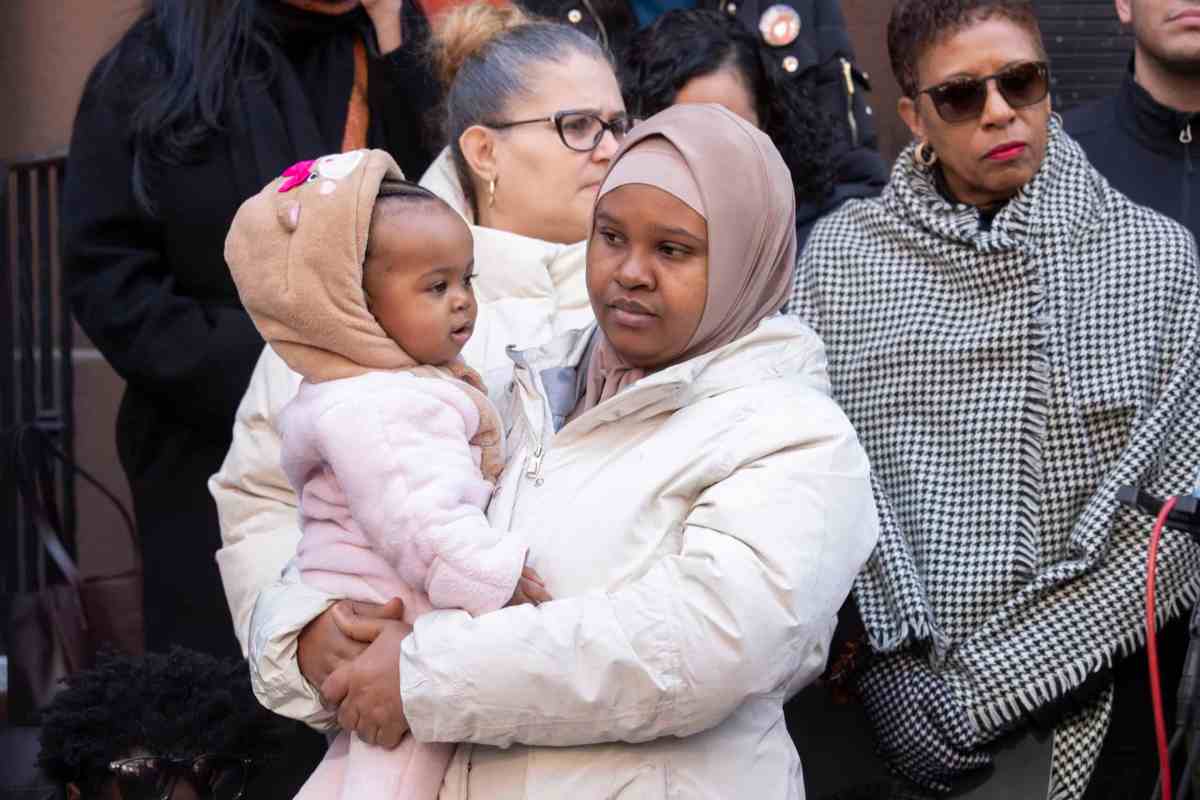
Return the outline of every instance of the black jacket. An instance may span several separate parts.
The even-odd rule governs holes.
[[[1116,95],[1068,112],[1065,117],[1066,131],[1081,144],[1091,162],[1114,187],[1138,203],[1153,209],[1181,223],[1195,235],[1200,231],[1200,174],[1197,169],[1200,158],[1200,142],[1192,141],[1200,135],[1200,120],[1195,120],[1196,115],[1176,111],[1157,102],[1129,74]]]
[[[852,45],[839,0],[785,0],[801,17],[801,35],[788,46],[774,47],[762,43],[778,66],[797,80],[812,81],[820,105],[836,122],[836,137],[833,156],[838,166],[832,194],[825,202],[797,208],[798,227],[805,237],[815,219],[850,198],[878,195],[888,180],[888,167],[877,151],[877,135],[865,94],[870,91],[869,77],[855,66]],[[606,44],[618,60],[638,24],[628,0],[522,0],[535,13],[572,24]],[[758,36],[761,14],[781,0],[697,0],[696,7],[719,10],[736,17]]]
[[[117,450],[132,489],[145,560],[147,639],[153,649],[175,642],[209,652],[237,652],[213,555],[220,543],[215,508],[205,486],[229,448],[234,415],[264,343],[241,306],[223,255],[225,237],[238,205],[293,162],[339,150],[353,72],[353,44],[338,51],[350,68],[337,87],[305,76],[327,74],[331,61],[320,54],[330,41],[290,36],[274,84],[239,84],[239,104],[226,113],[227,131],[211,139],[195,162],[163,169],[153,187],[154,216],[138,205],[132,191],[133,150],[130,133],[131,99],[143,78],[141,59],[133,56],[96,69],[85,88],[74,126],[63,201],[64,280],[72,308],[83,330],[127,384],[118,417]],[[419,176],[434,156],[433,144],[422,139],[426,112],[437,102],[436,83],[419,57],[429,29],[416,3],[406,3],[405,46],[389,56],[369,58],[368,88],[373,146],[389,147],[408,174]],[[145,19],[125,35],[136,39],[133,54],[162,46]]]

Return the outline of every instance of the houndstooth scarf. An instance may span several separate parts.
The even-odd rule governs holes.
[[[1091,674],[1143,645],[1145,559],[1151,521],[1119,505],[1114,494],[1122,484],[1138,484],[1160,495],[1188,493],[1200,455],[1200,275],[1192,236],[1176,224],[1120,195],[1090,166],[1079,146],[1052,119],[1047,155],[1039,172],[983,231],[977,209],[945,200],[910,148],[902,154],[880,199],[853,201],[818,226],[800,260],[791,310],[815,326],[827,345],[834,391],[861,436],[873,462],[883,524],[878,549],[854,588],[856,601],[876,651],[914,653],[949,687],[980,742],[1020,725],[1026,714],[1079,687]],[[1111,690],[1056,729],[1050,797],[1081,797],[1108,726]],[[1159,624],[1193,604],[1200,588],[1200,549],[1182,534],[1167,533],[1159,557]]]

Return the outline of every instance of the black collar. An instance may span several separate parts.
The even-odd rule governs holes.
[[[1124,130],[1148,149],[1169,155],[1179,155],[1181,144],[1181,138],[1191,125],[1197,114],[1181,112],[1160,103],[1135,81],[1131,70],[1126,76],[1117,99],[1118,109],[1117,122]],[[1194,133],[1200,136],[1200,120]]]

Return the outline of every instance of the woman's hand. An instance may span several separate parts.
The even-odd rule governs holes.
[[[540,576],[532,568],[524,567],[513,596],[507,605],[514,606],[525,604],[531,604],[536,605],[553,599],[546,589]]]
[[[865,711],[871,722],[879,752],[895,770],[914,783],[939,793],[949,792],[961,777],[991,764],[993,758],[983,747],[989,737],[978,730],[947,684],[921,659],[906,652],[877,656],[859,677],[858,687]]]
[[[403,6],[403,0],[362,0],[362,5],[370,19],[374,28],[380,55],[385,55],[400,47],[403,40],[401,17]]]
[[[309,623],[301,632],[298,643],[298,661],[300,670],[305,679],[314,687],[320,688],[334,671],[357,658],[367,649],[372,639],[361,640],[354,637],[353,633],[362,631],[362,627],[355,624],[358,618],[402,620],[404,608],[400,598],[395,598],[383,606],[345,600],[338,602]]]
[[[360,656],[334,670],[321,687],[322,697],[329,706],[338,705],[338,723],[343,730],[355,732],[365,742],[389,749],[397,746],[408,729],[401,696],[399,667],[401,642],[413,629],[404,622],[393,619],[373,619],[359,616],[348,620],[351,636],[357,640],[371,639],[371,643]]]

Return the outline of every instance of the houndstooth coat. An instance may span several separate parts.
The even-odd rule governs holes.
[[[1200,456],[1200,275],[1194,241],[1186,229],[1120,195],[1090,166],[1079,146],[1052,119],[1047,155],[1039,172],[984,230],[977,209],[945,200],[910,148],[902,154],[881,198],[851,202],[819,225],[800,260],[791,310],[813,325],[827,344],[834,393],[859,431],[873,463],[883,524],[878,549],[856,584],[855,597],[875,650],[914,654],[951,689],[979,743],[1020,724],[1025,714],[1080,686],[1091,674],[1144,643],[1144,574],[1150,520],[1119,505],[1114,494],[1122,484],[1139,484],[1160,495],[1189,493]],[[1051,797],[1080,797],[1107,730],[1112,688],[1056,731]],[[1159,557],[1159,623],[1192,605],[1200,587],[1200,549],[1182,534],[1167,533]]]

